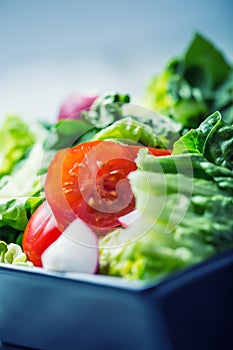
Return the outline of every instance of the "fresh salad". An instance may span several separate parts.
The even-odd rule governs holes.
[[[19,116],[8,115],[0,128],[0,262],[59,271],[99,274],[139,280],[160,279],[176,271],[191,266],[233,247],[233,67],[211,41],[196,33],[184,54],[169,61],[162,72],[152,78],[147,87],[141,105],[132,105],[129,94],[105,93],[90,95],[75,94],[63,102],[54,124],[39,120],[29,124]]]

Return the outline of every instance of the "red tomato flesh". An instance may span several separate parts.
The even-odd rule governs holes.
[[[130,172],[137,169],[135,159],[141,146],[130,146],[122,145],[109,141],[91,141],[79,145],[73,148],[65,149],[58,152],[55,156],[49,167],[45,183],[45,191],[46,199],[50,206],[57,221],[59,229],[63,231],[77,216],[93,228],[94,231],[105,229],[113,228],[120,225],[118,218],[130,212],[135,209],[135,200],[127,177]],[[154,155],[169,155],[171,151],[148,148],[149,152]]]

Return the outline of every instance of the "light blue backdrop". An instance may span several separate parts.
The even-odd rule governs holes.
[[[191,38],[194,31],[199,31],[211,39],[225,54],[229,59],[233,59],[233,4],[232,0],[194,1],[185,0],[175,1],[170,0],[158,1],[147,0],[141,1],[126,0],[122,1],[100,0],[96,1],[54,0],[0,0],[0,120],[9,112],[19,113],[27,118],[55,118],[60,103],[66,96],[75,91],[91,89],[103,91],[112,90],[131,93],[135,102],[140,101],[146,84],[151,76],[159,71],[170,57],[182,53]]]

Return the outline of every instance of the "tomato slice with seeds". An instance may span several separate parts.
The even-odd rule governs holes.
[[[58,223],[59,229],[64,230],[77,216],[98,232],[102,229],[106,229],[113,228],[119,225],[118,218],[126,214],[135,209],[135,200],[127,177],[130,172],[137,169],[135,159],[141,146],[132,146],[122,145],[109,141],[92,141],[80,144],[73,148],[65,149],[58,152],[55,156],[49,167],[45,183],[45,194],[48,202]],[[148,148],[149,153],[156,155],[169,155],[171,151]]]

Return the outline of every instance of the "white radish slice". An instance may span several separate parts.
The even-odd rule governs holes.
[[[95,233],[80,219],[75,219],[63,232],[59,238],[47,248],[41,256],[42,266],[46,269],[63,272],[97,273],[99,258],[98,240]]]
[[[139,219],[140,215],[140,213],[137,209],[135,210],[134,210],[127,214],[118,218],[118,220],[123,227],[127,227],[131,225],[134,222]]]

